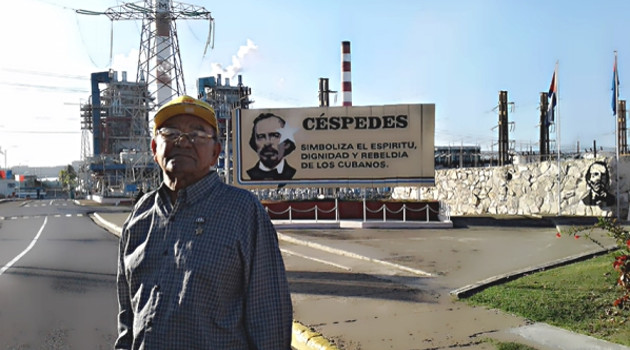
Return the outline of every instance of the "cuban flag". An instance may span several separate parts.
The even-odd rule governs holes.
[[[554,71],[548,93],[548,97],[549,101],[546,119],[546,125],[548,126],[554,123],[555,119],[554,113],[557,102],[557,67]]]
[[[617,61],[615,56],[615,60],[614,64],[613,69],[612,92],[612,100],[611,105],[613,113],[613,115],[617,115],[617,104],[618,94],[619,80],[617,66]]]

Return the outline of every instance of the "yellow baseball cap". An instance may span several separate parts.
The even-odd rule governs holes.
[[[214,110],[209,104],[205,102],[186,95],[182,95],[175,98],[159,108],[154,118],[154,122],[153,135],[162,125],[162,124],[172,117],[183,114],[187,114],[199,117],[211,125],[218,137],[218,125]]]

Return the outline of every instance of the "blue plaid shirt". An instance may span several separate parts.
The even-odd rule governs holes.
[[[176,203],[172,205],[164,185],[143,197],[137,204],[123,227],[119,248],[118,275],[117,279],[119,304],[117,349],[271,349],[290,349],[292,322],[292,306],[283,261],[279,250],[276,231],[262,205],[250,192],[221,183],[216,173],[212,172],[200,181],[178,192]]]

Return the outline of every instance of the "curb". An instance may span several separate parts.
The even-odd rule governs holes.
[[[296,350],[339,350],[336,346],[332,344],[319,333],[314,331],[294,320],[292,330],[292,339],[291,346]]]
[[[596,256],[605,254],[619,249],[616,245],[611,245],[601,249],[571,256],[536,266],[532,266],[519,270],[508,273],[495,276],[473,283],[451,291],[450,294],[459,299],[468,297],[492,286],[506,282],[510,280],[515,279],[534,272],[539,272],[544,270],[553,268],[588,259]]]
[[[615,343],[611,343],[607,341],[596,338],[592,336],[571,332],[571,331],[544,323],[537,322],[532,324],[512,329],[508,332],[543,345],[546,345],[551,347],[560,349],[557,345],[553,344],[560,344],[564,345],[561,349],[578,349],[601,350],[628,350],[630,347]]]
[[[116,236],[120,238],[122,230],[122,227],[121,227],[110,222],[101,217],[98,213],[94,213],[90,215],[98,225],[104,228],[111,233]]]

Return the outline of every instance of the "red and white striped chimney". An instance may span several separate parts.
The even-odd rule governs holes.
[[[343,41],[342,44],[342,75],[341,73],[343,106],[352,106],[352,94],[351,71],[351,62],[350,45],[350,41]]]

